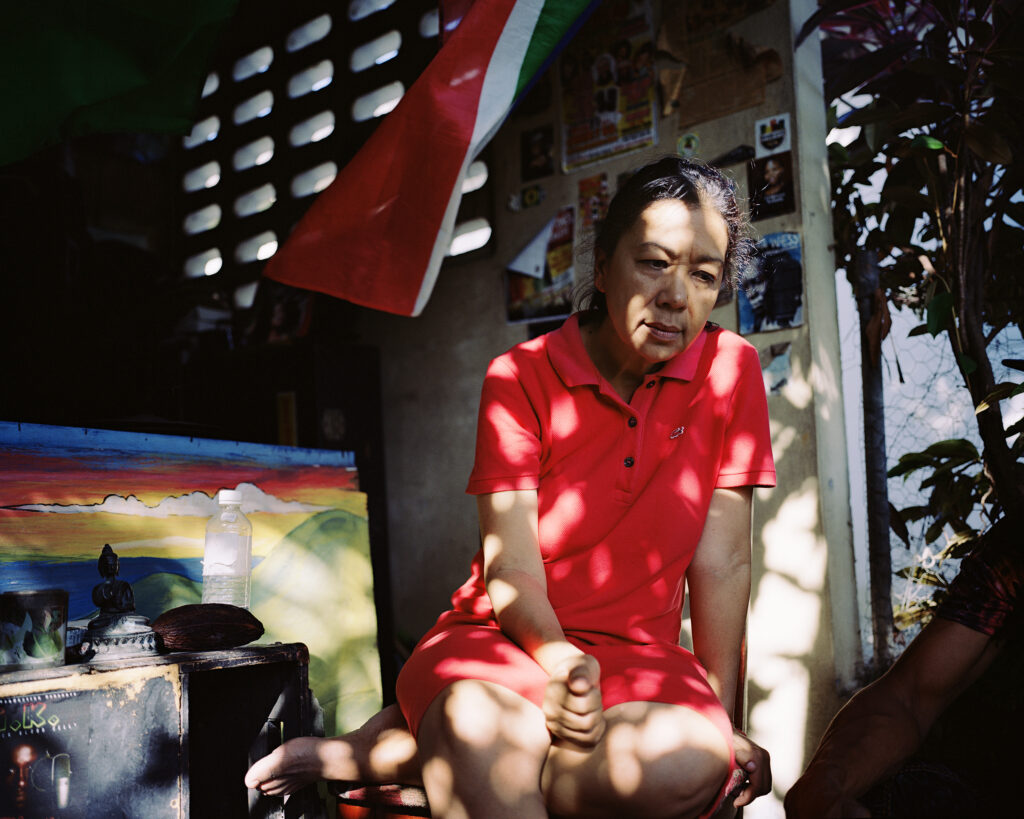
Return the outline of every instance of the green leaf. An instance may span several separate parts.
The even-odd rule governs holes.
[[[946,146],[939,140],[929,135],[919,134],[912,139],[908,148],[920,150],[932,150],[936,151],[945,150]]]
[[[1005,430],[1005,436],[1009,437],[1016,434],[1024,432],[1024,418],[1021,418]]]
[[[936,520],[929,526],[924,535],[926,543],[933,543],[943,532],[945,524],[945,520]]]
[[[915,102],[903,109],[890,120],[890,125],[895,131],[899,132],[913,128],[919,128],[939,123],[953,115],[954,111],[948,106],[935,102]]]
[[[901,609],[894,612],[894,626],[900,630],[904,630],[930,619],[932,612],[932,607],[923,605],[911,608]]]
[[[961,458],[971,460],[979,459],[979,454],[975,445],[969,440],[962,438],[955,438],[937,442],[924,449],[925,453],[943,458]]]
[[[889,521],[891,530],[898,536],[908,549],[910,546],[910,541],[909,534],[906,523],[901,514],[890,501],[889,506]]]
[[[906,521],[916,521],[931,515],[931,509],[926,505],[917,505],[903,508],[900,512],[902,518]]]
[[[903,568],[895,572],[896,575],[924,585],[928,585],[938,587],[945,587],[947,584],[944,578],[936,573],[918,566]]]
[[[977,415],[987,410],[993,405],[1004,399],[1009,398],[1024,392],[1024,384],[1019,384],[1011,382],[1001,382],[979,403],[975,409],[975,414]]]
[[[997,130],[972,119],[965,128],[964,137],[966,145],[975,155],[984,160],[996,164],[1007,165],[1013,162],[1013,152],[1008,142]]]
[[[798,47],[821,23],[849,8],[858,6],[862,4],[862,0],[829,0],[805,21],[795,41],[794,47]]]
[[[909,331],[907,335],[908,337],[912,337],[925,334],[930,331],[927,324],[921,324],[916,326]]]
[[[953,295],[947,291],[936,294],[928,303],[926,311],[927,331],[934,337],[945,330],[953,320]]]
[[[918,469],[926,467],[932,467],[936,465],[935,459],[923,453],[908,453],[900,457],[897,465],[893,467],[887,472],[887,476],[891,478],[910,473]]]

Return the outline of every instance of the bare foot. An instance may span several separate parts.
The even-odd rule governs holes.
[[[334,738],[300,737],[288,741],[255,763],[244,776],[246,786],[274,796],[286,795],[320,779],[333,780],[412,784],[421,782],[420,766],[415,742],[398,707],[392,704],[375,715],[356,731]]]

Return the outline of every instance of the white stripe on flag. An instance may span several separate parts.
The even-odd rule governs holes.
[[[508,114],[517,88],[519,76],[531,39],[544,4],[544,0],[516,0],[489,61],[482,86],[473,133],[449,199],[413,309],[412,316],[418,316],[426,306],[438,276],[441,265],[449,250],[455,226],[463,182],[469,165],[498,130]]]

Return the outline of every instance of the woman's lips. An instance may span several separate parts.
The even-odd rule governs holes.
[[[678,328],[668,325],[657,323],[649,323],[645,322],[645,325],[651,334],[657,339],[667,341],[675,341],[680,335],[682,331]]]

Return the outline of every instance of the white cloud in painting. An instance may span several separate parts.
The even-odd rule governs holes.
[[[67,514],[95,513],[99,512],[148,517],[191,516],[208,517],[214,514],[218,507],[216,499],[201,491],[195,491],[185,495],[167,497],[154,506],[148,505],[133,495],[123,496],[108,494],[100,504],[32,504],[15,507],[20,510]],[[241,483],[235,488],[242,492],[242,512],[247,513],[259,512],[271,514],[312,513],[327,511],[330,507],[283,500],[265,492],[256,485],[249,483]]]

